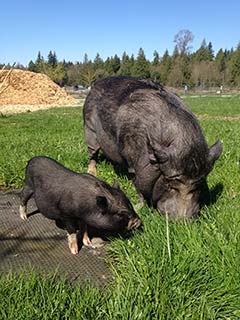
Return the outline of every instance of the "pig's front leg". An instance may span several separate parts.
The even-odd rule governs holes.
[[[91,159],[89,163],[87,172],[90,174],[95,175],[93,176],[97,176],[96,161],[97,160]]]
[[[138,201],[137,205],[134,206],[135,210],[138,212],[144,205],[144,198],[142,194],[140,193],[138,193]]]

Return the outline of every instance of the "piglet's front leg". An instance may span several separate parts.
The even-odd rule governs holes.
[[[68,242],[69,248],[71,252],[73,255],[77,255],[78,253],[78,249],[77,234],[75,233],[71,233],[73,234],[68,234]]]
[[[82,241],[84,245],[84,246],[94,249],[94,247],[91,240],[90,239],[88,235],[88,232],[86,223],[83,222],[82,225],[82,232],[83,236]]]
[[[82,229],[83,237],[82,241],[85,246],[89,247],[93,247],[92,243],[88,235],[87,227],[86,223],[82,223]]]
[[[26,205],[20,205],[19,210],[20,215],[21,219],[26,220],[27,220],[27,212]]]
[[[68,245],[70,250],[73,255],[77,255],[78,253],[78,245],[77,234],[78,226],[75,221],[67,220],[66,219],[63,224],[66,229],[68,233]]]

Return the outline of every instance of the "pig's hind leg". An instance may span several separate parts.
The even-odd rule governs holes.
[[[34,192],[32,186],[26,183],[25,184],[22,191],[21,190],[20,199],[20,204],[19,211],[21,219],[26,220],[27,218],[27,203],[29,199],[30,199]]]

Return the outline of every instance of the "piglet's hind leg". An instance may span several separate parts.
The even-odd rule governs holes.
[[[20,215],[21,219],[26,220],[27,218],[27,203],[29,199],[30,199],[33,194],[33,189],[30,182],[30,179],[27,178],[23,189],[21,192],[20,196],[21,200],[19,210]]]

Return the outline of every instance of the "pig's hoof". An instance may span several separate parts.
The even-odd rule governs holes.
[[[21,219],[26,220],[27,220],[27,215],[25,206],[20,205],[19,211]]]
[[[135,211],[137,212],[143,208],[144,204],[144,202],[138,202],[137,205],[134,206]]]

